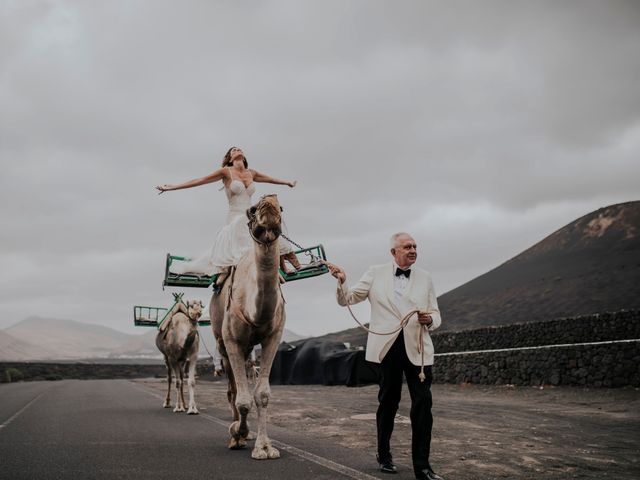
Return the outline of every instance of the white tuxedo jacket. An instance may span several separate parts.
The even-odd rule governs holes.
[[[439,327],[442,322],[430,274],[426,271],[412,266],[409,281],[403,296],[398,303],[395,299],[393,263],[371,266],[354,287],[350,288],[338,281],[337,300],[341,306],[355,304],[368,299],[371,306],[370,329],[382,333],[390,332],[399,326],[401,320],[410,310],[417,309],[431,314],[433,324],[423,333],[424,365],[432,365],[434,360],[434,348],[429,332]],[[376,363],[380,363],[400,333],[382,336],[369,333],[366,350],[366,360]],[[421,326],[417,319],[417,314],[414,314],[403,331],[408,359],[415,365],[420,366],[422,361],[421,354],[418,349],[419,333]]]

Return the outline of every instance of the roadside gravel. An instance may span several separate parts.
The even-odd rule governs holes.
[[[640,390],[632,388],[610,389],[588,389],[561,387],[534,387],[465,385],[433,385],[434,423],[431,460],[435,470],[448,480],[490,478],[529,479],[555,479],[564,478],[637,480],[640,476]],[[357,387],[305,385],[286,386],[274,385],[269,409],[270,423],[285,428],[308,433],[345,447],[371,452],[371,460],[375,463],[377,386]],[[392,440],[393,457],[402,469],[411,469],[410,450],[409,396],[405,386]],[[200,408],[227,406],[226,380],[211,381],[202,379],[198,383],[196,397]],[[135,380],[164,393],[166,384],[160,379]],[[250,426],[255,425],[256,419],[252,410]]]

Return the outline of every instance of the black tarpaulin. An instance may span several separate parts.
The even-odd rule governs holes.
[[[283,342],[279,347],[273,363],[270,379],[271,384],[297,384],[346,385],[351,386],[364,385],[378,382],[377,366],[364,360],[364,351],[360,350],[355,351],[347,349],[343,343],[316,339],[306,339],[289,344]]]

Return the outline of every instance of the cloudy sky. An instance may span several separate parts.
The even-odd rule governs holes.
[[[297,188],[258,184],[257,194],[278,192],[292,239],[304,245],[324,244],[330,260],[343,266],[353,283],[369,265],[389,260],[388,239],[394,231],[409,230],[419,242],[419,265],[431,272],[439,295],[502,263],[578,217],[609,204],[640,199],[640,3],[631,1],[504,2],[346,1],[209,1],[112,0],[107,2],[4,0],[0,1],[0,306],[0,329],[33,315],[99,323],[130,333],[143,333],[133,327],[132,308],[135,304],[170,306],[172,289],[161,290],[165,253],[199,254],[207,250],[226,216],[226,198],[216,184],[157,196],[153,186],[200,177],[216,169],[229,145],[243,146],[251,167],[278,178],[299,180]],[[346,311],[334,304],[334,280],[328,275],[285,285],[287,328],[301,335],[315,335],[356,326]],[[209,300],[205,289],[189,289],[184,297]],[[366,320],[368,311],[365,305],[356,311]]]

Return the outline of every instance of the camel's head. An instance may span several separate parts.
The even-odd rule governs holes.
[[[275,194],[263,196],[258,203],[247,210],[247,215],[249,219],[248,225],[251,235],[256,242],[263,244],[270,244],[277,240],[281,233],[281,213],[282,209]]]
[[[201,300],[189,300],[187,303],[188,315],[191,320],[196,321],[201,317],[204,306]]]

